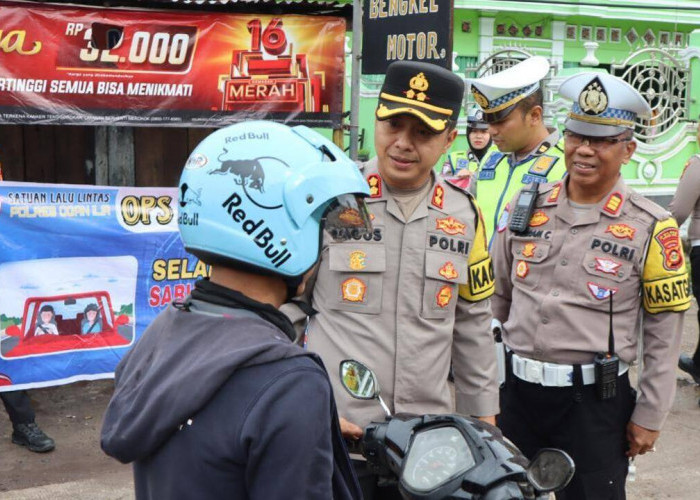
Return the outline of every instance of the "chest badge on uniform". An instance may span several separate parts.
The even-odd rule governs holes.
[[[673,271],[680,269],[683,264],[682,252],[679,234],[679,229],[672,227],[670,227],[663,230],[656,235],[655,238],[662,247],[664,258],[663,266],[666,270]]]
[[[377,174],[371,174],[367,177],[367,181],[370,189],[370,198],[378,198],[382,196],[382,184],[381,177]]]
[[[611,224],[606,228],[605,232],[611,234],[615,237],[619,239],[626,239],[633,240],[637,229],[625,224]]]
[[[611,194],[603,207],[604,211],[612,215],[617,215],[622,205],[623,200],[622,195],[618,192],[616,192]]]
[[[534,243],[529,242],[524,245],[524,246],[522,250],[522,255],[529,258],[534,256],[535,254],[536,244]]]
[[[450,285],[446,285],[441,287],[436,296],[436,302],[439,307],[443,308],[447,307],[451,300],[452,296],[452,289]]]
[[[610,259],[598,258],[597,256],[595,259],[595,270],[598,271],[615,276],[618,276],[618,271],[622,264]]]
[[[341,286],[343,300],[354,302],[364,302],[364,300],[367,288],[366,284],[362,280],[353,277],[344,281]]]
[[[458,277],[458,273],[454,266],[453,262],[448,261],[438,271],[440,275],[449,280],[454,279]]]
[[[617,293],[617,288],[607,288],[591,282],[588,282],[587,285],[588,289],[595,299],[600,300],[604,300],[609,298],[611,294]]]
[[[465,234],[465,225],[453,217],[451,216],[446,218],[440,219],[436,219],[436,228],[444,232],[449,235]]]
[[[555,160],[554,158],[548,156],[544,156],[537,159],[534,163],[529,172],[536,173],[540,173],[546,172]]]
[[[549,221],[549,218],[543,211],[539,210],[534,212],[530,219],[529,224],[530,227],[535,227],[543,225]]]
[[[553,188],[549,196],[546,201],[549,203],[553,203],[557,201],[561,190],[562,184],[558,182]]]
[[[351,208],[346,208],[338,215],[339,219],[349,225],[354,226],[362,226],[364,222],[358,210]]]
[[[366,257],[366,253],[362,251],[357,250],[350,253],[349,258],[349,267],[353,270],[362,270],[367,266],[365,261]]]
[[[442,209],[444,202],[444,189],[441,185],[436,185],[434,190],[431,202],[436,208]]]
[[[516,269],[516,276],[520,278],[524,278],[528,275],[529,271],[529,266],[527,262],[521,260],[517,262]]]

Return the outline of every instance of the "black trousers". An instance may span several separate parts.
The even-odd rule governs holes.
[[[690,253],[691,267],[691,273],[692,291],[697,303],[700,305],[700,246],[693,246]],[[693,357],[694,365],[696,366],[700,366],[700,337]],[[698,323],[700,327],[700,311],[698,311]]]
[[[398,484],[384,485],[382,486],[378,484],[378,476],[372,473],[367,466],[367,462],[360,460],[352,460],[352,464],[358,477],[364,500],[403,500],[398,488]]]
[[[30,399],[26,391],[14,391],[10,392],[1,392],[0,397],[9,415],[10,420],[13,425],[30,423],[35,421],[35,414],[32,408]]]
[[[627,373],[617,378],[617,394],[615,398],[603,401],[598,399],[594,385],[581,386],[577,389],[573,387],[547,387],[523,381],[511,374],[501,394],[501,414],[498,420],[498,425],[506,436],[530,459],[541,448],[554,447],[566,451],[575,462],[576,472],[570,484],[562,491],[556,494],[557,500],[625,500],[625,482],[628,468],[626,430],[635,403],[636,395],[630,385]]]

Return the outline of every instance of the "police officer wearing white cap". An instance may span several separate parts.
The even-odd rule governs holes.
[[[501,400],[502,408],[499,424],[505,434],[530,457],[541,447],[559,447],[570,453],[576,464],[576,475],[558,499],[624,499],[628,459],[652,450],[672,403],[676,386],[675,363],[678,356],[683,314],[689,306],[688,278],[677,224],[669,213],[627,187],[620,174],[621,166],[629,161],[636,148],[633,135],[636,117],[649,117],[650,107],[641,95],[623,80],[603,73],[585,73],[570,77],[560,86],[560,94],[575,101],[565,124],[565,159],[568,177],[556,183],[540,184],[532,197],[534,205],[526,208],[525,224],[517,228],[517,209],[511,214],[505,231],[497,235],[494,245],[496,292],[493,299],[494,316],[503,322],[503,338],[510,351],[510,369]],[[628,366],[636,361],[639,318],[643,319],[642,335],[644,364],[639,371],[639,398],[629,384]],[[528,206],[518,193],[511,202],[511,206]]]
[[[476,196],[484,215],[488,239],[492,241],[495,227],[502,231],[507,217],[506,204],[517,190],[533,182],[546,182],[561,179],[565,173],[563,158],[563,148],[558,131],[546,127],[543,121],[543,94],[541,82],[548,72],[550,67],[547,58],[535,56],[501,72],[471,81],[471,91],[476,102],[484,112],[484,118],[489,126],[488,130],[497,150],[491,150],[481,162],[476,187]]]

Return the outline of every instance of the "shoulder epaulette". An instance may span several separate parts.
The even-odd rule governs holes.
[[[547,177],[549,173],[560,158],[556,156],[543,154],[536,159],[530,168],[528,172],[529,174],[538,176]]]
[[[639,208],[643,210],[659,221],[667,219],[671,216],[670,212],[638,193],[632,193],[627,199]]]

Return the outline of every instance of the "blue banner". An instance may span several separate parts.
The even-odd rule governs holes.
[[[118,362],[159,312],[172,300],[186,298],[196,279],[208,276],[210,268],[183,250],[177,227],[177,192],[175,188],[131,188],[0,182],[0,392],[112,377]]]

